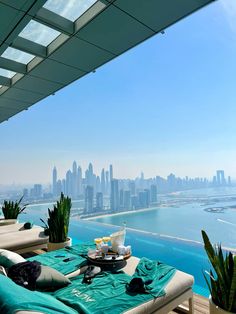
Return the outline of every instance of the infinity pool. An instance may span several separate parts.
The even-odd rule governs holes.
[[[187,241],[156,235],[149,233],[127,229],[126,236],[126,245],[132,245],[132,254],[138,257],[144,256],[151,259],[159,260],[175,267],[178,269],[193,275],[195,279],[195,283],[193,289],[195,293],[208,297],[209,291],[206,285],[202,274],[205,269],[209,270],[210,266],[208,260],[202,245],[194,242]],[[106,225],[99,223],[90,221],[76,220],[71,219],[69,235],[73,238],[73,244],[81,242],[90,241],[95,238],[105,236],[119,229],[119,227]]]

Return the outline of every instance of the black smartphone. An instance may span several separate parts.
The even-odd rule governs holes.
[[[73,260],[77,258],[75,257],[70,257],[65,259],[64,258],[63,262],[68,262]]]

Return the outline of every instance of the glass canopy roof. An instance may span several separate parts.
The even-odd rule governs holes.
[[[58,37],[61,33],[51,28],[33,20],[31,20],[22,31],[19,35],[19,36],[44,46],[48,46],[54,39]]]
[[[25,64],[28,64],[35,56],[33,55],[19,50],[11,47],[8,47],[1,56],[8,59]]]
[[[7,70],[0,68],[0,76],[3,76],[9,78],[11,78],[17,73],[9,70]]]
[[[48,0],[44,5],[43,7],[57,14],[74,22],[77,19],[94,4],[98,0]]]

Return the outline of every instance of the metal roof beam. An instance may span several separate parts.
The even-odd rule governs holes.
[[[19,73],[26,74],[27,70],[27,69],[26,65],[23,64],[0,56],[0,67],[6,69],[6,70],[10,70]]]
[[[44,58],[47,57],[47,48],[42,45],[36,43],[26,39],[18,36],[14,41],[11,46],[14,48],[18,49],[30,54]]]
[[[43,24],[60,32],[65,34],[69,34],[70,35],[74,33],[74,23],[71,21],[51,11],[44,8],[41,8],[37,13],[35,18],[34,19]]]
[[[11,86],[11,79],[8,78],[3,76],[0,76],[0,85],[7,86]]]

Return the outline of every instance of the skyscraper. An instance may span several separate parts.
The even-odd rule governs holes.
[[[113,179],[113,166],[111,165],[109,166],[110,178],[110,183]]]
[[[141,208],[145,208],[149,207],[150,201],[150,195],[149,190],[143,190],[145,191],[141,191],[138,193],[138,197],[139,207]]]
[[[87,184],[94,187],[94,179],[93,168],[92,163],[89,163],[88,170],[88,180]]]
[[[101,185],[100,178],[98,175],[96,178],[96,192],[101,192]]]
[[[66,174],[66,196],[67,194],[70,198],[72,196],[73,182],[73,176],[71,170],[68,170]]]
[[[103,209],[103,193],[101,192],[97,192],[96,195],[96,210],[98,211],[102,211]]]
[[[124,208],[125,210],[129,210],[131,207],[131,195],[130,191],[124,191]]]
[[[34,184],[33,191],[33,195],[35,199],[38,199],[42,197],[42,185],[40,184]]]
[[[157,186],[155,185],[151,185],[150,190],[150,202],[152,203],[156,203],[157,201]]]
[[[109,187],[109,171],[106,171],[105,174],[105,182],[106,184],[105,185],[106,195],[109,195],[110,190],[109,192],[110,188]]]
[[[78,166],[77,179],[78,183],[77,181],[78,189],[78,196],[82,194],[82,170],[80,166]]]
[[[120,189],[119,198],[119,205],[120,209],[123,209],[124,207],[124,190],[122,189]]]
[[[94,195],[94,191],[93,187],[88,185],[87,187],[86,185],[85,192],[85,206],[84,213],[89,214],[87,213],[92,213],[94,209],[93,206]]]
[[[104,195],[105,193],[105,172],[103,167],[101,174],[101,191]]]
[[[136,189],[135,182],[134,181],[130,181],[129,184],[129,188],[132,196],[136,194]]]
[[[226,185],[226,182],[224,172],[223,170],[217,170],[216,172],[216,176],[217,184],[218,186],[222,186]]]
[[[52,180],[53,178],[52,182],[53,180],[52,185],[52,193],[55,198],[57,195],[57,170],[55,166],[54,165],[52,176],[53,177]]]
[[[78,189],[77,174],[77,166],[76,161],[74,161],[72,167],[72,198],[75,199],[77,198],[78,194]]]
[[[119,209],[119,192],[118,181],[117,179],[113,179],[111,182],[111,191],[110,202],[110,206],[112,211],[118,211]]]

